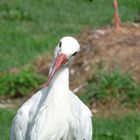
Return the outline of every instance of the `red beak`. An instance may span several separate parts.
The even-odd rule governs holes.
[[[57,71],[61,68],[61,66],[67,62],[67,58],[65,54],[62,53],[58,55],[55,60],[54,65],[48,79],[47,85],[46,83],[45,88],[47,86],[48,88],[49,84]]]

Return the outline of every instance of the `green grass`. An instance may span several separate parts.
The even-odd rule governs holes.
[[[3,140],[9,140],[10,130],[13,118],[15,114],[15,110],[5,109],[0,109],[0,139]]]
[[[37,56],[52,50],[55,46],[58,41],[62,36],[69,35],[77,35],[82,31],[88,28],[95,28],[106,25],[112,24],[113,11],[112,2],[111,0],[92,0],[92,3],[88,0],[40,0],[42,1],[34,0],[1,0],[0,3],[0,61],[0,71],[4,71],[11,68],[16,67],[20,67],[30,63],[34,59],[37,57]],[[134,140],[136,132],[139,127],[140,121],[139,116],[129,115],[130,116],[116,118],[116,117],[105,118],[99,117],[95,117],[93,121],[94,123],[94,140]],[[140,4],[140,0],[119,0],[120,10],[120,14],[123,21],[132,21],[137,14],[139,9]],[[11,123],[16,111],[7,109],[0,109],[0,140],[9,140],[9,138]],[[127,77],[123,79],[126,86],[128,81]],[[137,88],[138,94],[133,97],[139,97],[139,88]]]
[[[136,134],[140,127],[140,117],[135,115],[125,115],[127,116],[117,117],[111,117],[107,118],[101,117],[95,117],[93,122],[94,132],[94,140],[136,140]],[[140,134],[139,132],[138,134]]]
[[[38,89],[40,89],[36,87],[40,87],[44,82],[45,84],[46,78],[44,76],[37,74],[36,73],[33,69],[30,68],[30,70],[26,68],[27,69],[23,68],[25,69],[20,69],[20,71],[19,72],[11,73],[4,73],[0,75],[1,76],[0,81],[0,96],[11,97],[16,97],[14,98],[20,97],[27,96],[34,91],[34,92]]]
[[[140,117],[136,115],[125,115],[127,116],[117,117],[94,117],[93,120],[94,135],[93,140],[135,140],[136,134],[140,127]],[[14,110],[4,109],[0,109],[0,132],[1,140],[9,140],[10,130],[12,121],[16,111]],[[138,134],[140,134],[139,132]]]
[[[118,69],[115,69],[111,71],[109,70],[100,70],[94,74],[90,80],[89,79],[88,84],[84,91],[80,96],[81,99],[85,102],[89,104],[93,102],[94,101],[102,103],[104,102],[108,102],[114,99],[120,103],[126,105],[128,104],[135,105],[139,104],[140,96],[140,88],[139,83],[135,82],[132,78],[131,74],[125,73]]]
[[[40,0],[42,1],[34,0],[10,0],[4,1],[6,0],[1,0],[0,3],[0,61],[1,59],[0,67],[0,71],[6,70],[15,67],[19,67],[26,64],[31,62],[36,56],[46,52],[52,50],[58,41],[62,36],[69,35],[75,35],[81,31],[85,30],[87,28],[94,28],[110,24],[112,23],[113,11],[112,1],[104,0],[94,0],[91,2],[88,0],[70,0],[72,1],[64,0]],[[119,1],[120,9],[120,13],[123,21],[132,21],[137,14],[140,3],[138,0],[125,0]]]

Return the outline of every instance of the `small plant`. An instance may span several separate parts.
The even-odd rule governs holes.
[[[115,70],[111,71],[100,71],[97,75],[93,75],[93,77],[88,81],[89,85],[87,87],[84,93],[84,94],[81,95],[81,98],[87,102],[92,103],[94,99],[98,101],[106,101],[106,100],[114,98],[118,100],[122,103],[127,102],[137,103],[139,99],[140,95],[140,87],[132,78],[130,74],[124,73],[119,70]]]
[[[0,95],[16,97],[22,97],[29,94],[45,81],[45,78],[41,76],[36,74],[34,71],[28,70],[21,70],[21,71],[13,73],[5,73],[0,75]]]
[[[16,20],[25,21],[33,21],[34,19],[32,17],[28,12],[23,10],[22,8],[18,6],[14,7],[10,7],[9,5],[5,3],[6,4],[1,5],[0,7],[1,11],[0,9],[1,12],[0,13],[0,18],[4,20],[12,21]]]

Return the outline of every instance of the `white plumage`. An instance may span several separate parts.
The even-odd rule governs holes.
[[[91,118],[92,114],[86,105],[82,103],[78,97],[69,90],[69,62],[80,49],[78,42],[74,38],[70,37],[63,37],[60,41],[56,48],[55,53],[55,57],[51,67],[48,81],[47,85],[43,89],[39,91],[28,100],[24,103],[18,111],[13,121],[11,131],[11,135],[10,139],[13,140],[92,140],[92,127]]]

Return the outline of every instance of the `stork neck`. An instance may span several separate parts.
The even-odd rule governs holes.
[[[53,87],[55,87],[57,90],[57,87],[65,89],[69,89],[69,66],[68,65],[64,65],[63,67],[58,70],[53,78],[50,86]]]

